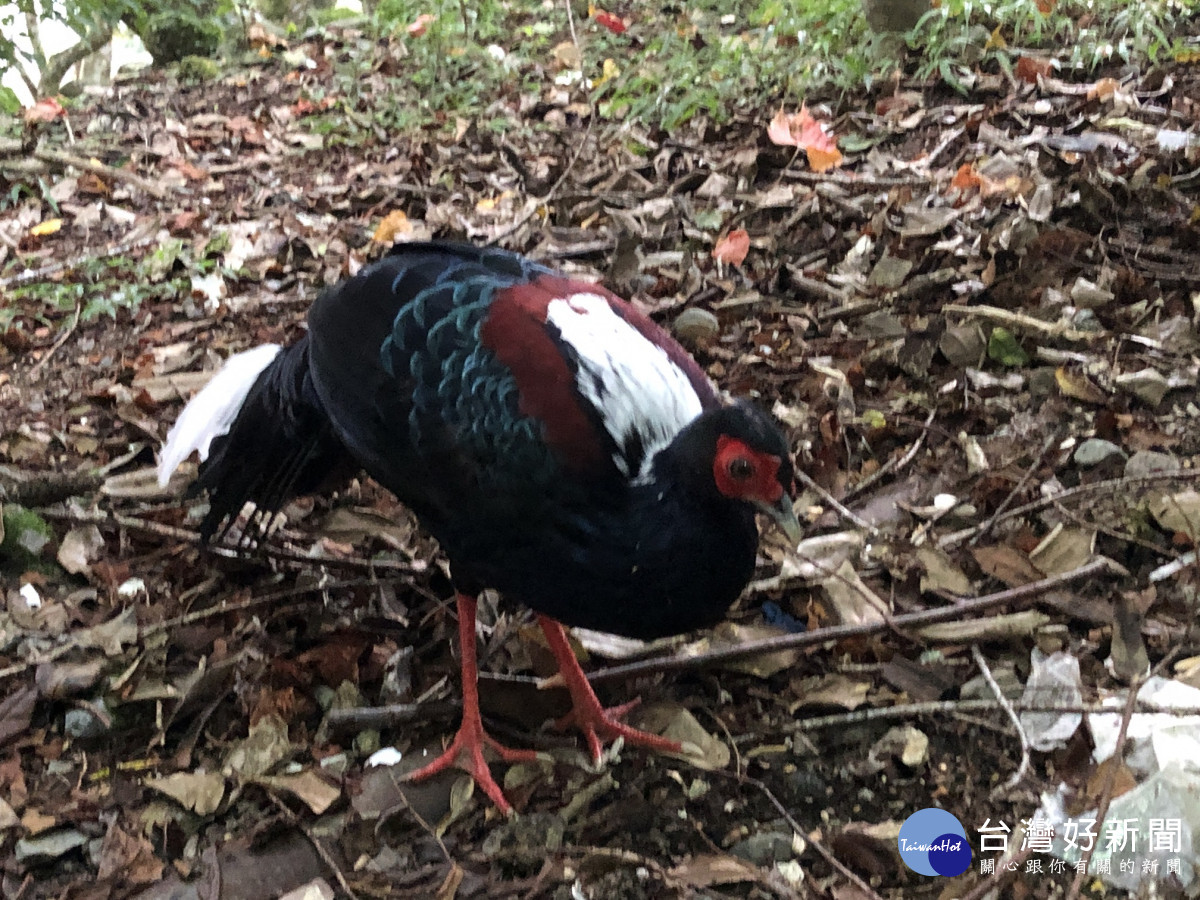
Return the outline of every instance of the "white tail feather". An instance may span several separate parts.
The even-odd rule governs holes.
[[[280,345],[264,344],[230,357],[207,385],[190,400],[169,432],[161,453],[157,471],[160,486],[165,487],[174,471],[193,451],[197,451],[202,462],[207,458],[212,440],[227,433],[232,425],[249,391],[259,376],[282,350]]]

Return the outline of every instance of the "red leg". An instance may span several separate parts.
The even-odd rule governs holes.
[[[435,760],[423,767],[408,774],[406,780],[422,780],[457,764],[467,771],[503,814],[507,815],[513,812],[500,787],[491,774],[483,754],[484,746],[489,747],[505,761],[511,763],[536,760],[536,751],[511,749],[499,743],[485,731],[481,719],[478,694],[475,626],[477,605],[476,599],[460,593],[457,597],[459,642],[460,646],[463,705],[463,715],[460,727],[450,746]]]
[[[579,728],[586,737],[594,759],[598,762],[602,756],[602,739],[611,741],[621,737],[627,744],[662,752],[677,752],[682,748],[679,743],[624,724],[618,720],[637,704],[637,700],[606,710],[600,703],[579,664],[562,625],[551,618],[538,615],[538,619],[559,667],[560,673],[572,698],[572,711],[557,723],[559,727],[573,725]]]

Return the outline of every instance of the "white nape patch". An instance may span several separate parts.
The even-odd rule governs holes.
[[[575,384],[583,397],[599,412],[605,428],[618,447],[613,460],[624,475],[635,478],[647,475],[653,456],[672,441],[678,432],[702,412],[702,404],[686,373],[669,358],[668,354],[614,312],[605,298],[588,292],[550,301],[546,316],[580,358]],[[627,441],[636,434],[644,450],[639,471],[630,471],[631,462],[624,454]]]
[[[282,350],[278,344],[265,344],[229,357],[209,383],[189,401],[168,434],[158,464],[158,479],[160,487],[165,487],[174,471],[194,451],[198,451],[201,461],[207,458],[212,440],[227,433],[234,421],[248,393],[256,380]]]

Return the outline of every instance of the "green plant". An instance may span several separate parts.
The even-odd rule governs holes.
[[[63,321],[77,309],[80,322],[86,323],[105,316],[114,318],[123,310],[133,313],[147,300],[172,300],[187,293],[190,286],[189,279],[179,272],[176,260],[151,254],[140,261],[121,256],[86,259],[61,279],[33,281],[8,288],[6,302],[0,309],[0,329],[9,329],[19,317],[27,317],[39,323],[48,325]]]
[[[674,131],[698,116],[719,123],[737,114],[786,105],[837,92],[854,94],[898,73],[943,82],[964,92],[978,71],[1012,71],[1017,59],[1028,52],[1055,58],[1060,68],[1088,73],[1109,59],[1157,59],[1181,46],[1182,25],[1200,4],[1200,0],[1130,4],[1109,0],[1061,4],[1043,13],[1035,0],[942,0],[905,36],[875,35],[867,25],[860,0],[826,0],[802,4],[776,0],[698,0],[682,6],[629,6],[630,30],[615,34],[593,19],[576,17],[572,33],[561,1],[548,8],[533,0],[466,2],[462,0],[381,0],[374,12],[374,27],[387,40],[388,101],[380,105],[378,91],[362,85],[361,63],[353,62],[339,75],[340,108],[309,122],[332,140],[357,141],[398,130],[455,127],[455,118],[469,119],[482,129],[501,131],[513,126],[515,98],[569,92],[573,101],[592,100],[601,116]],[[577,36],[582,70],[571,74],[553,49]]]

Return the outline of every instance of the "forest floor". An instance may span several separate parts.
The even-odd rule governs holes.
[[[404,64],[393,46],[335,29],[198,84],[150,72],[58,117],[51,109],[0,154],[0,436],[5,604],[0,613],[0,898],[29,898],[493,897],[540,898],[1066,896],[1075,881],[1028,824],[1047,796],[1061,791],[1070,816],[1117,809],[1128,823],[1140,788],[1195,797],[1195,771],[1184,766],[1170,782],[1145,755],[1146,714],[1127,700],[1131,685],[1173,689],[1171,740],[1195,747],[1200,676],[1193,538],[1197,516],[1200,200],[1200,66],[1179,62],[1071,84],[1035,67],[978,78],[967,94],[900,78],[831,104],[811,100],[793,146],[771,140],[772,109],[715,124],[699,115],[671,133],[596,116],[579,85],[498,94],[484,117],[394,134],[375,118]],[[809,539],[797,550],[767,531],[757,577],[720,630],[645,648],[583,635],[591,671],[638,663],[596,682],[607,701],[644,700],[633,721],[686,734],[699,749],[682,759],[623,749],[595,771],[572,736],[543,728],[563,699],[535,686],[549,659],[524,611],[491,605],[480,640],[484,708],[498,735],[547,751],[545,763],[495,768],[520,815],[506,821],[454,774],[414,787],[365,761],[379,747],[397,747],[406,767],[452,735],[458,710],[452,594],[443,559],[406,511],[370,481],[289,507],[286,526],[255,554],[198,546],[200,504],[154,482],[154,454],[182,405],[231,351],[297,338],[316,293],[401,241],[431,236],[497,243],[613,287],[675,331],[724,390],[757,397],[786,424],[800,471]],[[1163,800],[1145,808],[1132,874],[1080,879],[1087,896],[1186,895],[1200,811]],[[937,805],[964,825],[975,860],[955,879],[919,875],[900,861],[896,834],[907,816]],[[1063,712],[1010,718],[995,692],[1020,706],[1047,695]],[[1107,698],[1118,714],[1078,719]],[[352,98],[336,72],[358,65]],[[904,617],[944,609],[940,626]],[[772,656],[749,652],[779,634]]]

